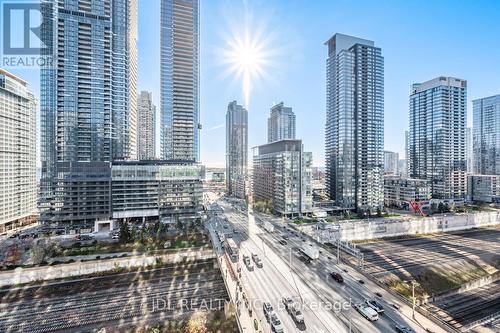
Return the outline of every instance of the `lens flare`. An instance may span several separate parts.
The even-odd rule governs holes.
[[[248,26],[239,33],[233,30],[231,36],[226,39],[227,45],[222,51],[222,62],[230,66],[225,72],[226,76],[234,76],[240,82],[245,106],[248,110],[249,107],[251,94],[255,85],[263,79],[269,77],[266,71],[267,67],[271,64],[271,59],[274,53],[268,47],[270,40],[269,38],[263,38],[262,29],[252,29]]]

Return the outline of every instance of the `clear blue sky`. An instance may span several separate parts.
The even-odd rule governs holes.
[[[249,110],[249,147],[266,143],[266,121],[270,106],[281,101],[293,108],[297,118],[297,137],[303,139],[306,150],[313,151],[314,165],[323,165],[324,157],[325,91],[325,70],[326,48],[323,43],[337,32],[348,34],[375,41],[385,58],[385,149],[404,153],[404,130],[408,128],[408,105],[409,85],[443,75],[468,79],[469,121],[471,125],[471,100],[500,93],[500,1],[450,0],[375,0],[371,1],[327,0],[200,0],[200,64],[201,118],[203,125],[201,140],[201,156],[204,163],[210,166],[223,166],[225,158],[225,114],[228,102],[235,99],[242,103],[241,85],[223,74],[229,66],[220,63],[220,49],[226,47],[227,36],[232,31],[242,29],[247,16],[254,27],[260,27],[271,42],[268,47],[276,51],[268,71],[268,79],[261,80],[252,92]],[[153,91],[155,105],[159,106],[159,0],[139,0],[139,89]],[[31,81],[33,89],[38,92],[38,77],[31,71],[17,71],[19,75]]]

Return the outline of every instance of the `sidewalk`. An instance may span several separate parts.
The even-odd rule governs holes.
[[[259,330],[255,330],[254,325],[255,311],[251,311],[252,315],[250,315],[250,312],[243,298],[244,290],[242,285],[241,288],[241,292],[239,287],[238,289],[239,274],[222,248],[219,243],[211,222],[208,222],[209,227],[208,227],[219,264],[225,285],[231,300],[235,308],[238,325],[242,333],[246,332],[250,333],[257,332],[262,332],[262,329],[259,325]],[[234,273],[233,277],[232,271]]]

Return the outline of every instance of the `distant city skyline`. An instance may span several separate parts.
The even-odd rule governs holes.
[[[385,2],[362,1],[355,7],[347,3],[322,1],[307,3],[298,0],[256,2],[216,0],[200,3],[200,112],[202,128],[200,136],[201,161],[208,166],[225,166],[224,123],[227,100],[244,100],[240,85],[221,74],[226,68],[220,64],[218,49],[225,46],[225,35],[246,18],[265,37],[270,39],[278,51],[268,79],[254,87],[249,108],[249,147],[267,142],[265,123],[271,106],[282,100],[293,107],[298,119],[296,134],[312,152],[315,166],[324,166],[324,126],[326,118],[325,91],[324,87],[326,58],[323,44],[332,34],[339,32],[375,41],[384,50],[385,64],[385,150],[394,151],[404,157],[404,131],[408,129],[408,95],[411,83],[424,81],[432,77],[451,76],[463,78],[469,82],[467,101],[468,126],[472,126],[472,100],[497,95],[500,91],[500,68],[496,61],[500,45],[491,42],[500,34],[500,27],[496,22],[500,4],[494,1],[486,1],[479,7],[472,1],[464,2],[458,7],[452,0],[436,2],[427,1]],[[160,41],[160,0],[139,1],[138,44],[139,75],[137,89],[152,91],[155,105],[160,105],[160,76],[159,71]],[[34,70],[8,70],[28,81],[35,96],[39,96],[39,74]],[[282,17],[277,24],[273,21],[276,15]],[[453,22],[453,35],[448,32]]]

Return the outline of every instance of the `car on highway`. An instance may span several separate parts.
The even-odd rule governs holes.
[[[271,328],[272,332],[279,333],[283,333],[284,331],[283,325],[282,324],[277,314],[273,311],[273,312],[271,315],[271,320],[270,318],[271,324]]]
[[[376,311],[380,314],[384,313],[384,309],[382,305],[376,301],[374,300],[367,300],[369,299],[365,300],[366,305],[367,305]]]
[[[364,284],[365,282],[364,281],[360,279],[360,280],[357,281],[361,284]]]
[[[395,328],[396,332],[401,333],[415,333],[415,331],[408,327],[401,325],[397,325]]]
[[[252,258],[255,264],[258,268],[262,268],[263,266],[262,260],[261,260],[257,254],[252,254]]]
[[[253,271],[254,269],[254,267],[248,256],[244,257],[244,259],[243,260],[246,266],[249,271]]]
[[[379,317],[377,311],[376,311],[367,305],[366,304],[358,303],[360,304],[355,304],[354,307],[362,316],[371,321],[375,321],[379,319]]]
[[[333,279],[339,283],[343,283],[344,281],[343,277],[339,273],[335,272],[331,272],[330,275]]]
[[[280,239],[279,242],[281,245],[287,245],[287,241],[284,239]]]
[[[292,303],[292,305],[288,308],[288,312],[294,320],[298,323],[304,323],[304,317],[301,311],[300,312],[300,307],[298,303]]]
[[[273,308],[269,302],[264,302],[263,305],[263,312],[267,320],[269,321],[271,316],[273,312]]]
[[[289,311],[289,309],[293,304],[293,300],[289,297],[285,297],[281,299],[281,301],[283,304],[286,310]]]

